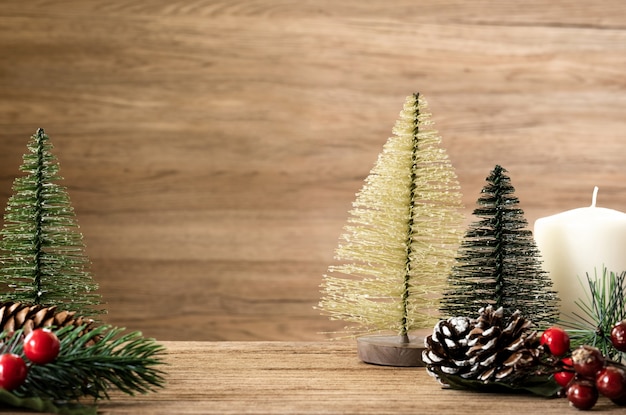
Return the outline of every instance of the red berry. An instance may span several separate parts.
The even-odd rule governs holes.
[[[575,372],[574,372],[571,358],[567,357],[567,358],[560,359],[564,370],[559,372],[554,373],[553,377],[558,384],[563,387],[567,387],[575,376]]]
[[[579,347],[572,352],[572,361],[575,372],[584,377],[595,379],[596,375],[604,366],[605,360],[600,350],[591,346],[584,345]]]
[[[565,388],[568,386],[576,374],[572,365],[572,357],[566,357],[560,360],[563,367],[563,371],[554,373],[554,380],[561,386]]]
[[[36,364],[45,364],[54,361],[58,355],[60,350],[60,342],[57,336],[53,332],[48,329],[36,329],[27,335],[24,341],[24,354],[30,361]]]
[[[553,374],[554,378],[557,383],[558,384],[563,387],[567,387],[575,376],[575,373],[570,371],[563,371],[559,372]]]
[[[614,399],[611,399],[612,402],[619,406],[626,406],[626,394]]]
[[[6,353],[1,355],[0,356],[0,388],[10,391],[15,389],[22,385],[27,376],[28,369],[23,359],[18,355],[10,353]]]
[[[612,329],[610,335],[611,341],[614,347],[618,350],[622,352],[626,352],[626,320],[623,320],[615,325]]]
[[[592,385],[581,382],[574,382],[569,387],[567,391],[567,397],[571,405],[582,410],[587,410],[593,408],[598,399],[598,390]]]
[[[599,372],[596,378],[596,386],[599,393],[611,399],[617,399],[621,397],[626,390],[626,373],[622,369],[615,366],[607,366]]]
[[[551,354],[558,357],[564,355],[569,351],[570,347],[570,340],[569,336],[565,330],[559,327],[554,326],[544,331],[541,337],[540,342],[541,345],[545,345],[549,349]]]

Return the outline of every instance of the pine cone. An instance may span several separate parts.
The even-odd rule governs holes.
[[[539,344],[536,331],[532,329],[532,323],[524,318],[518,310],[512,314],[508,321],[504,321],[502,307],[494,311],[492,307],[480,308],[478,318],[453,317],[439,322],[435,327],[432,335],[425,339],[426,350],[422,353],[429,372],[436,377],[438,373],[457,375],[467,380],[496,381],[510,381],[528,373],[544,351]]]
[[[6,302],[0,304],[0,328],[4,331],[14,331],[19,329],[23,330],[24,335],[26,335],[35,329],[54,326],[56,329],[71,325],[77,327],[85,324],[84,333],[91,331],[94,320],[75,316],[75,312],[63,311],[58,311],[56,306],[47,307],[42,305],[29,305],[22,303]]]

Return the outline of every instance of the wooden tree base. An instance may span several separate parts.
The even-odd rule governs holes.
[[[365,363],[388,366],[407,367],[412,367],[425,366],[422,360],[422,351],[425,349],[424,344],[424,336],[409,336],[409,343],[402,343],[402,336],[363,336],[357,338],[357,349],[358,357]]]

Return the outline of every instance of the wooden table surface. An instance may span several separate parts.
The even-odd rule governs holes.
[[[114,395],[111,400],[100,404],[99,413],[106,414],[315,414],[323,413],[330,414],[485,414],[497,408],[496,414],[540,413],[544,415],[574,413],[565,399],[548,399],[530,395],[487,394],[443,389],[423,368],[393,368],[370,365],[360,362],[356,356],[355,342],[161,342],[167,349],[167,386],[156,393],[135,397]],[[620,409],[602,398],[593,411],[615,411]]]

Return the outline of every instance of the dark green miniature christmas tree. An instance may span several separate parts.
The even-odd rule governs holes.
[[[94,292],[97,288],[88,270],[89,261],[84,252],[84,246],[66,188],[56,183],[63,179],[59,174],[59,165],[55,156],[51,153],[52,145],[43,129],[39,129],[31,138],[28,144],[28,152],[23,157],[23,163],[19,169],[27,174],[15,179],[13,186],[14,194],[9,198],[4,217],[4,226],[0,234],[0,281],[8,290],[0,294],[0,302],[11,301],[39,305],[54,306],[86,316],[103,312],[93,307],[100,304],[100,296]]]
[[[523,210],[518,207],[519,199],[513,195],[515,190],[504,168],[496,166],[487,179],[488,184],[484,187],[478,202],[479,207],[472,212],[480,219],[469,226],[457,255],[457,261],[452,270],[448,279],[449,287],[444,293],[440,308],[443,315],[473,317],[480,308],[490,305],[496,309],[502,307],[506,317],[518,310],[538,327],[546,327],[557,321],[559,313],[557,295],[552,289],[552,283],[548,275],[542,268],[539,259],[540,255],[530,230],[526,229],[527,225]]]

